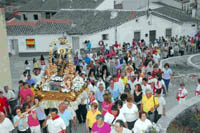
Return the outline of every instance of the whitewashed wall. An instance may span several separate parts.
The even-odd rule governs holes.
[[[104,0],[103,3],[102,3],[95,9],[100,10],[114,9],[114,0]]]
[[[10,47],[11,49],[11,41],[9,40],[13,39],[17,39],[18,41],[19,54],[20,53],[37,52],[48,52],[49,50],[49,45],[55,40],[63,36],[61,35],[55,34],[53,35],[40,35],[24,36],[8,36],[8,42],[9,48],[9,52],[11,52]],[[27,50],[26,43],[26,39],[35,39],[35,48],[32,49],[28,48]],[[71,44],[72,41],[70,37],[67,38],[70,44]],[[65,45],[60,45],[63,47],[65,47]]]
[[[92,48],[99,47],[99,43],[98,45],[99,41],[103,40],[102,39],[102,35],[104,34],[108,34],[108,40],[105,40],[104,43],[110,45],[110,47],[113,43],[114,45],[115,39],[115,30],[114,28],[110,28],[110,29],[105,30],[97,33],[86,35],[81,36],[80,39],[80,48],[84,48],[87,46],[83,44],[85,41],[86,40],[90,40],[92,44]]]
[[[162,36],[166,37],[166,33],[165,33],[167,28],[171,28],[172,30],[172,36],[176,36],[176,35],[180,36],[187,35],[193,36],[197,31],[197,30],[196,26],[192,28],[192,23],[178,24],[156,16],[152,16],[151,19],[147,20],[147,16],[143,16],[139,18],[137,18],[138,21],[136,23],[136,19],[135,19],[131,21],[129,21],[117,27],[117,39],[118,43],[122,44],[123,42],[127,42],[131,43],[133,38],[134,38],[134,32],[136,31],[140,31],[141,33],[141,39],[143,39],[147,42],[149,42],[149,31],[152,30],[156,30],[156,38],[158,38]],[[58,35],[54,34],[56,35],[44,35],[24,36],[8,36],[8,40],[13,39],[18,39],[19,47],[19,53],[26,52],[48,52],[49,50],[49,44],[56,39],[60,37],[62,37],[62,34]],[[76,35],[76,37],[79,37],[80,41],[79,39],[80,48],[86,48],[86,45],[84,44],[85,40],[90,40],[93,48],[95,47],[99,47],[98,43],[102,40],[102,35],[104,34],[108,34],[108,40],[104,41],[105,44],[113,45],[115,42],[115,38],[116,30],[114,26],[113,28],[112,28],[95,33],[86,35],[79,35],[81,36]],[[36,46],[35,49],[27,49],[26,46],[26,39],[35,39]],[[67,36],[67,40],[72,44],[72,37],[74,36]],[[148,21],[152,22],[150,26],[148,22]],[[148,34],[148,37],[145,37],[145,34]],[[9,50],[10,48],[10,41],[8,41],[9,43]]]
[[[185,36],[189,35],[190,36],[194,36],[197,32],[197,24],[193,23],[186,23],[182,25],[181,30],[181,34]]]
[[[148,36],[148,37],[145,37],[145,34],[149,34],[149,33],[150,30],[156,30],[156,38],[158,38],[162,36],[165,36],[165,30],[168,28],[172,28],[172,34],[173,36],[178,35],[182,35],[181,31],[182,25],[177,24],[167,20],[154,16],[152,16],[151,23],[153,24],[149,25],[146,16],[144,16],[139,18],[137,23],[135,19],[133,20],[128,22],[121,25],[117,27],[117,39],[118,43],[129,42],[131,43],[133,38],[134,38],[134,32],[136,31],[140,31],[141,33],[141,39],[143,39],[147,42],[149,41],[149,35]],[[99,46],[98,43],[101,39],[102,41],[102,35],[104,34],[108,34],[109,36],[109,40],[103,42],[110,44],[108,45],[111,45],[115,43],[115,28],[111,28],[104,31],[92,34],[81,36],[80,39],[81,48],[85,47],[86,46],[81,44],[86,40],[90,40],[92,44],[92,47],[97,47]]]

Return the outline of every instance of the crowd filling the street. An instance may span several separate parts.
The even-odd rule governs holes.
[[[200,37],[197,35],[193,37],[186,36],[178,37],[179,36],[166,38],[162,37],[149,44],[143,40],[136,41],[134,38],[132,42],[120,44],[116,43],[111,46],[103,42],[99,42],[99,49],[94,49],[92,42],[86,40],[85,45],[84,53],[73,53],[74,74],[84,81],[84,87],[82,90],[83,95],[77,109],[74,108],[70,100],[59,101],[59,105],[46,108],[43,97],[37,95],[37,88],[43,78],[47,76],[46,70],[49,63],[48,58],[41,55],[40,59],[33,58],[33,61],[27,60],[24,63],[24,71],[19,78],[18,86],[10,87],[6,85],[0,91],[0,133],[8,133],[16,131],[19,133],[72,133],[72,129],[77,130],[79,124],[85,124],[85,133],[147,133],[159,119],[166,115],[166,98],[170,89],[170,84],[174,84],[174,73],[170,66],[170,63],[160,64],[161,60],[177,56],[182,56],[186,54],[192,54],[200,52]],[[180,82],[179,88],[172,88],[177,90],[176,99],[178,104],[183,104],[187,99],[188,92],[184,82]],[[62,60],[65,60],[66,64],[69,62],[68,53],[59,52],[59,46],[54,43],[53,50],[53,54],[52,63],[58,66],[61,58],[58,54],[62,54]],[[198,79],[196,87],[193,92],[194,96],[200,95],[200,79]],[[59,73],[62,68],[58,67]],[[55,89],[55,86],[50,89]],[[67,65],[63,67],[69,67]]]

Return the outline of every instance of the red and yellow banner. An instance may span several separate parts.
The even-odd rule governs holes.
[[[35,39],[26,39],[26,46],[35,46]]]

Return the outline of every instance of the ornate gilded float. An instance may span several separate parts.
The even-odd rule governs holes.
[[[72,48],[68,41],[63,38],[61,38],[56,40],[50,44],[49,59],[49,64],[45,71],[45,75],[39,83],[35,92],[36,96],[38,96],[42,98],[44,103],[49,104],[48,107],[51,106],[57,106],[52,104],[53,101],[55,105],[56,104],[65,100],[69,100],[72,104],[76,104],[78,107],[79,102],[81,102],[81,95],[84,90],[83,88],[84,88],[85,83],[83,79],[76,73],[75,72],[75,67],[73,63],[71,51]],[[54,46],[59,42],[67,46],[66,48],[62,47],[58,48],[55,52],[55,50]],[[52,61],[56,52],[57,55],[57,56],[54,62]]]

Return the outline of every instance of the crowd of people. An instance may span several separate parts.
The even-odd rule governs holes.
[[[98,51],[91,49],[92,44],[89,40],[88,49],[89,52],[84,56],[76,55],[74,57],[75,72],[88,84],[84,90],[85,95],[77,110],[70,106],[70,101],[64,101],[56,108],[46,109],[43,104],[42,99],[34,94],[36,84],[44,77],[47,63],[42,55],[40,59],[40,64],[34,57],[32,66],[28,60],[25,61],[25,70],[19,81],[19,93],[15,93],[6,86],[4,88],[0,93],[0,132],[5,133],[11,133],[15,127],[18,133],[61,133],[72,132],[72,128],[77,129],[77,124],[85,124],[85,131],[88,133],[132,133],[130,132],[138,133],[150,131],[148,130],[152,128],[153,123],[157,123],[160,118],[165,115],[166,111],[165,107],[166,103],[165,99],[168,95],[170,81],[173,81],[173,73],[168,63],[164,64],[164,69],[159,68],[161,58],[166,58],[179,55],[183,55],[185,51],[196,52],[200,47],[199,42],[196,38],[182,37],[181,38],[173,37],[167,40],[163,38],[157,39],[154,45],[147,44],[144,40],[138,41],[133,40],[132,44],[128,43],[124,43],[122,46],[116,43],[111,47],[101,45],[101,49]],[[180,83],[180,87],[177,91],[177,99],[180,104],[184,102],[188,93],[184,86],[184,83]],[[199,79],[195,95],[200,95],[200,79]],[[57,47],[56,45],[54,51],[56,51]],[[56,63],[56,57],[53,62]]]

